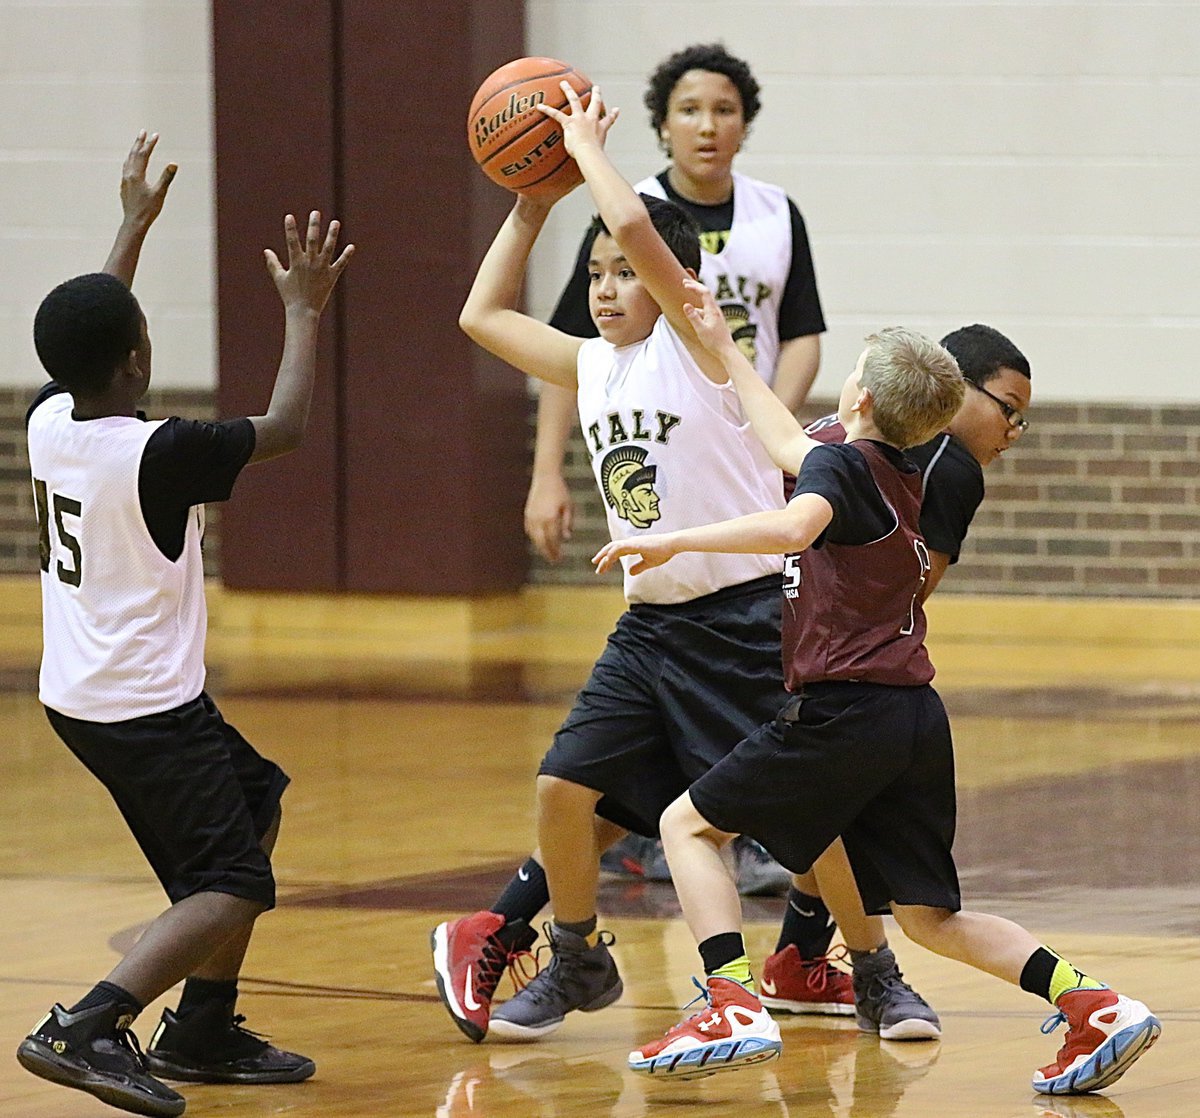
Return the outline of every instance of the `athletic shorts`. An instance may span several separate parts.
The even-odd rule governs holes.
[[[931,686],[903,687],[851,682],[810,683],[789,699],[777,717],[745,740],[690,788],[690,796],[698,812],[719,830],[752,836],[785,866],[799,872],[805,871],[835,838],[842,836],[867,913],[886,911],[889,902],[959,910],[961,906],[959,883],[951,853],[956,819],[953,752],[949,724],[941,700]]]
[[[738,742],[778,711],[786,696],[781,671],[779,578],[773,574],[677,605],[633,604],[621,617],[539,769],[539,774],[562,778],[602,793],[597,813],[640,835],[657,836],[662,811]]]
[[[275,885],[270,860],[259,844],[275,818],[288,777],[276,764],[261,757],[235,728],[226,723],[207,693],[166,712],[108,724],[74,719],[46,707],[49,722],[64,743],[109,792],[172,903],[201,892],[222,892],[274,907]]]

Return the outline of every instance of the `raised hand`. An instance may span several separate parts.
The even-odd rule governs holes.
[[[142,129],[137,135],[123,164],[120,188],[123,218],[112,247],[102,270],[132,287],[143,242],[151,226],[161,211],[169,188],[177,171],[177,164],[168,164],[153,185],[146,180],[147,164],[159,138],[157,133],[149,134]]]
[[[562,129],[567,152],[576,159],[583,147],[592,144],[603,147],[607,134],[619,116],[619,108],[606,112],[599,87],[593,85],[588,106],[585,110],[577,93],[567,81],[559,83],[567,98],[569,113],[543,103],[534,106],[540,111],[555,120]]]
[[[120,197],[126,222],[147,227],[152,223],[161,211],[169,188],[178,170],[177,164],[168,163],[154,184],[149,183],[146,176],[149,160],[159,139],[159,134],[140,130],[123,164],[120,188]]]
[[[335,260],[334,256],[341,223],[332,219],[322,240],[321,235],[321,214],[315,210],[310,213],[305,243],[301,244],[295,217],[289,213],[285,218],[284,225],[288,264],[286,269],[272,249],[264,249],[267,269],[287,309],[307,309],[319,315],[354,252],[354,244],[347,245]]]
[[[718,357],[729,345],[736,348],[723,313],[711,291],[700,282],[690,277],[683,281],[689,300],[682,308],[698,340],[710,352]]]
[[[622,556],[639,555],[641,559],[629,568],[629,573],[635,575],[663,564],[678,553],[671,533],[655,535],[651,534],[634,539],[612,541],[602,547],[591,559],[597,574],[604,574],[613,567]]]

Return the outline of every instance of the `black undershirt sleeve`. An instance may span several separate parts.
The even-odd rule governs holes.
[[[53,381],[49,381],[38,390],[27,410],[25,416],[25,423],[27,428],[34,411],[42,404],[54,396],[67,391],[61,385]]]
[[[812,546],[819,547],[826,542],[842,545],[862,545],[879,539],[895,527],[895,517],[880,493],[865,459],[853,446],[846,444],[826,444],[810,450],[802,464],[793,494],[814,493],[826,499],[833,509],[833,517],[829,525]]]
[[[984,484],[981,470],[966,450],[953,443],[942,448],[942,453],[927,454],[925,461],[919,453],[912,453],[922,471],[924,487],[921,516],[921,532],[929,548],[950,556],[950,563],[956,563],[973,518],[984,496]]]
[[[598,331],[591,318],[588,303],[588,272],[587,265],[595,235],[590,228],[583,238],[573,271],[562,291],[548,324],[574,337],[589,338],[598,336]]]
[[[792,233],[792,259],[779,310],[779,328],[781,341],[825,332],[826,327],[820,302],[811,251],[804,220],[794,202],[789,198]]]
[[[196,505],[227,500],[240,473],[255,449],[255,430],[251,420],[243,418],[219,422],[205,422],[174,417],[165,421],[147,440],[139,470],[139,497],[144,519],[151,536],[162,553],[173,562],[182,553],[189,510]]]

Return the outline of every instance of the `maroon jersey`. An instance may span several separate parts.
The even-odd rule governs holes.
[[[904,473],[888,460],[883,450],[868,440],[857,440],[838,449],[863,456],[879,494],[894,517],[894,528],[871,542],[851,545],[826,542],[787,557],[784,572],[783,633],[783,666],[788,691],[797,690],[805,681],[850,680],[912,687],[928,683],[935,673],[923,643],[927,626],[920,598],[930,559],[919,530],[921,479],[919,472]]]
[[[805,432],[810,438],[823,443],[839,443],[844,442],[846,432],[836,413],[815,420],[805,427]]]

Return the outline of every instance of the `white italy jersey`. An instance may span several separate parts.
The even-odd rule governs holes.
[[[40,677],[40,701],[68,717],[106,724],[165,711],[195,699],[203,689],[206,620],[201,552],[202,506],[197,506],[189,517],[182,554],[174,563],[161,553],[144,522],[138,491],[139,469],[146,443],[161,424],[122,416],[76,421],[71,418],[72,396],[60,392],[35,408],[28,427],[29,452],[40,527],[44,646]]]
[[[700,279],[713,292],[737,343],[767,384],[773,384],[780,348],[778,316],[792,260],[792,225],[787,195],[781,188],[734,172],[732,225],[727,243],[718,255],[702,250]],[[637,191],[666,199],[665,189],[655,176],[636,184]]]
[[[614,540],[702,525],[783,506],[782,477],[745,418],[733,384],[716,385],[705,376],[665,317],[660,315],[650,336],[640,343],[618,348],[600,338],[585,340],[578,354],[578,405],[584,439],[607,512],[609,531]],[[663,604],[683,602],[782,570],[782,556],[684,553],[659,567],[624,579],[627,601]]]

